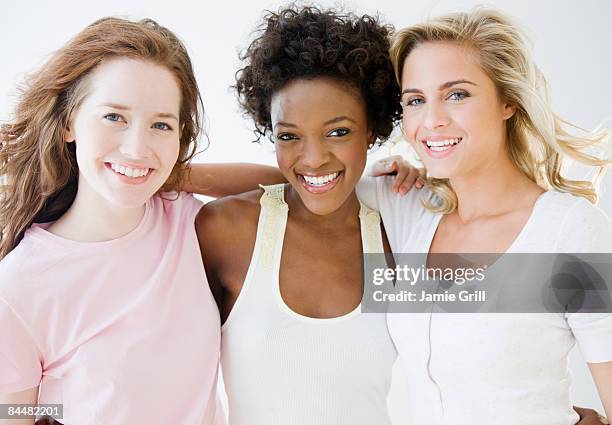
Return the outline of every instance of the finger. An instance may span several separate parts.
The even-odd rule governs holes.
[[[403,166],[400,170],[396,179],[397,187],[397,192],[402,194],[406,194],[414,185],[418,177],[418,172],[414,168]]]
[[[393,160],[391,160],[387,159],[383,159],[375,162],[370,169],[368,173],[369,176],[376,177],[388,174],[394,170],[392,170],[393,164]]]
[[[411,169],[404,167],[397,169],[397,173],[394,179],[392,188],[394,192],[395,192],[399,193],[401,188],[406,180],[410,174]]]
[[[395,174],[399,169],[404,160],[400,155],[393,155],[380,160],[375,163],[375,167],[378,174],[376,175],[384,175]]]
[[[414,187],[419,175],[418,176],[418,171],[412,168],[411,168],[409,172],[403,182],[401,183],[399,191],[402,195],[405,195],[410,190]]]

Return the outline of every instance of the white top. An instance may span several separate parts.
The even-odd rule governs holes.
[[[612,314],[406,314],[388,314],[389,329],[407,376],[410,392],[407,402],[413,424],[543,424],[568,425],[576,423],[579,418],[573,410],[570,391],[572,377],[567,365],[568,354],[576,342],[587,362],[612,361]],[[540,196],[527,223],[507,252],[513,253],[612,252],[612,222],[603,212],[584,199],[552,190]],[[367,204],[380,210],[393,252],[427,253],[442,215],[431,213],[422,206],[421,200],[431,194],[426,190],[413,190],[401,197],[391,191],[392,178],[364,179],[357,188],[360,199]]]
[[[389,335],[384,314],[362,313],[359,306],[346,315],[330,319],[305,317],[293,311],[282,299],[279,286],[279,270],[288,210],[283,198],[283,185],[265,187],[266,192],[261,199],[261,209],[254,252],[241,292],[222,330],[221,363],[229,404],[229,424],[235,425],[389,425],[386,398],[390,386],[392,365],[397,355]],[[363,252],[383,253],[379,214],[362,206],[360,213]]]

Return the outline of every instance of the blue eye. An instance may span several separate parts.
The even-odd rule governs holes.
[[[328,132],[328,137],[342,137],[347,135],[351,132],[349,129],[345,128],[339,128],[332,130],[329,134]]]
[[[278,140],[286,142],[293,140],[296,140],[297,138],[294,134],[288,133],[282,133],[278,135],[277,135],[275,139]]]
[[[118,122],[124,118],[120,115],[115,113],[110,113],[105,115],[104,114],[104,118],[110,121],[114,122]]]
[[[411,97],[406,101],[405,106],[418,106],[423,104],[424,103],[424,99],[420,97]]]
[[[157,122],[152,125],[152,128],[158,129],[159,130],[168,131],[172,130],[172,126],[171,128],[168,124],[161,122]]]
[[[471,95],[468,93],[464,91],[452,91],[448,97],[449,100],[458,101],[463,100]]]

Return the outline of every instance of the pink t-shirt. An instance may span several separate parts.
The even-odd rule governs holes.
[[[144,217],[136,229],[121,238],[105,242],[85,243],[66,240],[50,233],[41,225],[31,226],[18,246],[0,262],[0,393],[11,393],[40,385],[39,403],[62,403],[64,408],[62,424],[216,424],[224,421],[216,394],[220,338],[220,323],[218,310],[207,283],[193,221],[202,204],[190,194],[181,193],[178,199],[173,201],[156,196],[148,201]],[[177,194],[166,194],[171,200]]]

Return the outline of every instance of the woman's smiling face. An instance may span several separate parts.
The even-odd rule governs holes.
[[[507,154],[505,121],[514,114],[515,108],[500,100],[493,81],[484,73],[477,60],[476,53],[466,47],[446,42],[426,42],[413,49],[406,58],[403,67],[402,80],[403,130],[405,137],[409,140],[426,167],[430,176],[438,178],[453,178],[467,175],[487,164],[494,163]]]
[[[307,209],[316,215],[326,215],[339,209],[353,192],[355,187],[363,172],[366,162],[368,144],[374,142],[368,128],[365,102],[357,89],[332,78],[320,77],[312,79],[295,79],[274,94],[271,103],[271,119],[278,164],[282,173],[299,195]]]
[[[79,190],[92,194],[97,193],[98,197],[117,206],[131,208],[141,206],[160,189],[170,174],[178,158],[180,130],[179,120],[181,93],[175,76],[164,67],[142,60],[121,57],[105,61],[97,67],[89,78],[89,93],[72,117],[65,137],[67,142],[75,142],[79,171]]]

